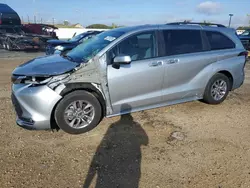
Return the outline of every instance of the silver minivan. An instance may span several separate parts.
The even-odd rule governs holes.
[[[35,58],[17,67],[12,73],[12,99],[17,116],[17,124],[27,129],[52,129],[55,125],[70,134],[79,134],[89,131],[99,124],[103,117],[111,117],[138,111],[201,99],[210,104],[218,104],[224,101],[230,91],[240,87],[244,80],[244,69],[247,57],[247,53],[238,37],[234,29],[218,26],[203,26],[196,24],[173,23],[162,25],[149,25],[126,27],[106,31],[85,42],[63,55],[53,55]]]

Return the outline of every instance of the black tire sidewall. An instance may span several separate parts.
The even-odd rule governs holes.
[[[101,106],[97,98],[92,94],[86,91],[74,91],[64,96],[64,97],[58,104],[56,107],[55,112],[55,119],[58,126],[60,128],[64,131],[70,134],[81,134],[89,131],[95,128],[99,123],[102,115],[102,111]],[[67,108],[69,104],[77,100],[84,100],[88,102],[93,106],[95,111],[95,115],[93,120],[87,127],[79,129],[75,129],[69,126],[64,119],[64,112],[66,108]]]
[[[230,89],[231,85],[229,78],[225,75],[220,73],[218,73],[214,75],[209,81],[206,87],[203,98],[204,101],[209,104],[219,104],[223,102],[227,97],[229,92],[229,87]],[[227,89],[226,93],[223,98],[219,100],[215,100],[211,95],[211,91],[212,85],[213,85],[215,81],[218,81],[216,80],[221,80],[225,81],[227,85]]]
[[[10,43],[8,41],[6,44],[6,48],[8,51],[12,51],[12,47]],[[7,47],[8,45],[9,47],[10,48]]]

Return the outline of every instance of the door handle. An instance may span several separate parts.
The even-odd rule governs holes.
[[[172,64],[180,62],[179,61],[179,59],[171,59],[167,61],[168,64]]]
[[[154,67],[163,65],[163,62],[161,61],[155,61],[157,62],[152,62],[148,65],[151,67]]]

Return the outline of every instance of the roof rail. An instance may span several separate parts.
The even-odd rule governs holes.
[[[210,26],[225,27],[223,28],[227,27],[221,24],[210,23],[198,22],[173,22],[171,23],[167,23],[167,25],[197,25],[206,26]]]

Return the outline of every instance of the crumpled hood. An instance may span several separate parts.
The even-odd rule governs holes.
[[[68,60],[64,58],[57,54],[56,55],[46,56],[36,58],[25,63],[17,67],[12,73],[16,75],[33,76],[44,76],[44,77],[48,76],[52,76],[59,75],[72,70],[78,66],[79,64]]]
[[[47,43],[54,46],[57,45],[68,44],[72,44],[75,42],[69,41],[64,40],[66,41],[63,40],[48,40]]]

